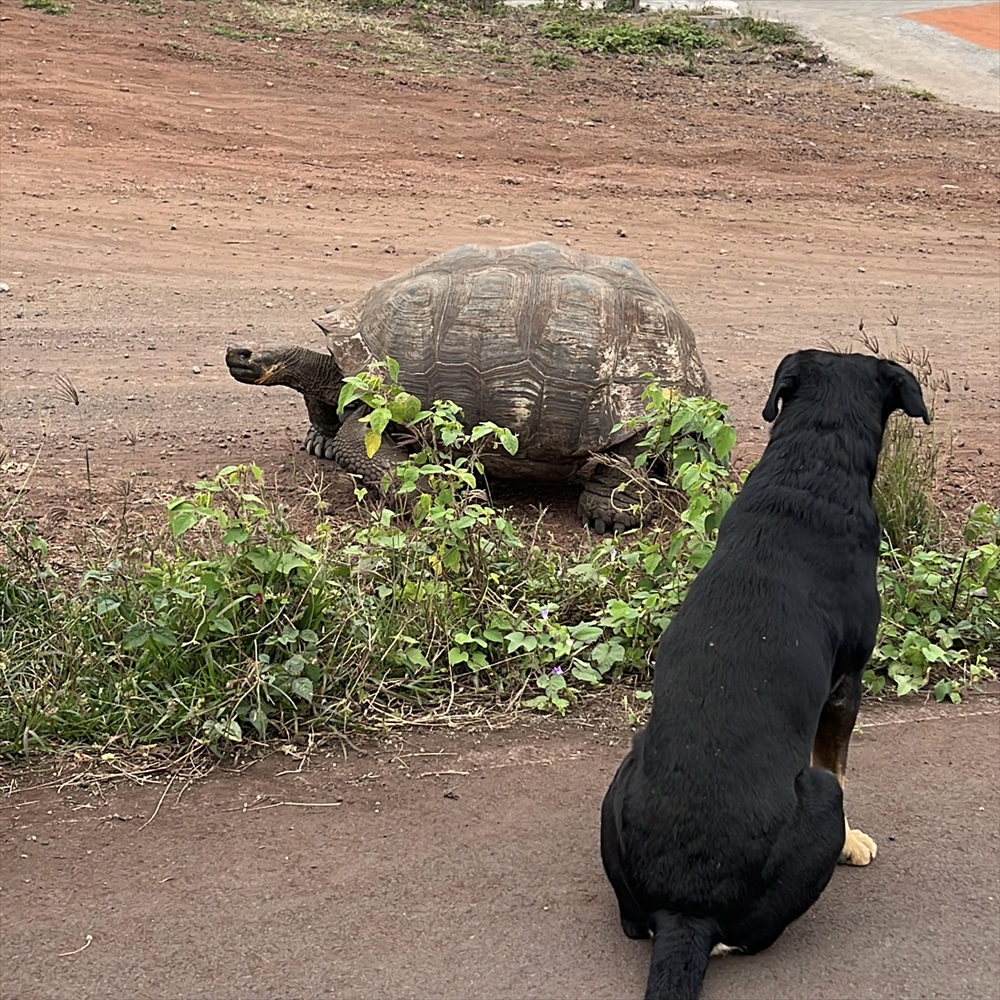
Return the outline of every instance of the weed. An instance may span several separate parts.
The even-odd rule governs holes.
[[[544,37],[563,43],[583,53],[629,54],[633,55],[666,51],[690,52],[699,49],[707,49],[720,46],[721,40],[694,22],[682,17],[671,17],[652,24],[639,25],[627,20],[621,20],[589,26],[579,21],[550,21],[542,26],[541,33]]]
[[[244,42],[258,38],[259,36],[237,29],[226,26],[221,26],[213,25],[208,27],[212,34],[235,41]]]
[[[893,88],[898,90],[902,94],[917,100],[927,102],[934,102],[940,100],[935,94],[925,89]]]
[[[161,4],[157,2],[147,2],[147,0],[127,0],[128,3],[138,8],[140,13],[149,16],[155,16],[160,17],[164,15],[165,11]]]
[[[969,547],[959,554],[947,554],[916,546],[906,555],[884,544],[879,573],[883,611],[880,638],[864,680],[876,694],[891,680],[901,696],[932,683],[936,700],[960,701],[961,682],[971,684],[996,675],[986,661],[990,650],[995,655],[1000,643],[1000,512],[985,503],[975,507],[964,528],[964,539]]]
[[[37,10],[48,15],[59,16],[66,16],[73,8],[73,3],[61,3],[56,0],[22,0],[21,6],[28,9]]]
[[[901,552],[908,553],[917,545],[935,545],[940,539],[942,518],[933,495],[940,446],[934,439],[932,431],[919,426],[912,419],[895,413],[887,422],[873,493],[873,498],[883,531],[890,544]]]
[[[726,33],[761,45],[776,46],[800,42],[800,38],[795,28],[790,25],[748,16],[740,17],[726,18],[721,24],[722,30]]]
[[[934,490],[940,446],[932,430],[901,414],[894,414],[886,424],[873,493],[873,499],[884,535],[894,549],[908,555],[916,545],[930,546],[939,543],[943,518],[934,497]],[[912,370],[929,400],[928,409],[933,420],[933,392],[936,386],[933,368],[927,351],[915,352],[902,344],[884,352],[877,337],[866,331],[863,320],[859,323],[860,341],[872,354],[900,362]],[[898,317],[893,316],[889,322],[892,327],[898,327]]]
[[[869,69],[856,68],[851,70],[851,75],[863,79],[869,79],[875,76],[874,71]]]

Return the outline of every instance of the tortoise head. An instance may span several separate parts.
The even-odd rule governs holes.
[[[257,350],[234,345],[226,350],[226,363],[233,378],[245,384],[260,385],[282,385],[296,390],[307,396],[335,403],[342,383],[343,375],[332,356],[294,346],[286,346]]]

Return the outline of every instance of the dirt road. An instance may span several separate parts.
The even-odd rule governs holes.
[[[0,804],[0,863],[3,873],[0,996],[14,1000],[102,1000],[108,997],[297,1000],[313,997],[460,1000],[625,998],[642,996],[650,947],[624,938],[598,856],[598,816],[601,797],[630,737],[623,723],[584,717],[584,725],[539,723],[525,730],[452,736],[435,732],[393,741],[367,755],[275,756],[238,774],[222,770],[202,783],[95,789],[24,788]],[[983,697],[949,710],[868,706],[852,748],[848,796],[852,821],[878,839],[880,855],[868,869],[840,868],[817,905],[760,956],[712,960],[703,1000],[840,1000],[860,998],[993,1000],[1000,995],[1000,882],[997,865],[1000,835],[1000,699]]]
[[[668,290],[695,329],[717,395],[731,404],[745,457],[757,453],[767,436],[759,414],[775,364],[786,351],[867,333],[929,353],[935,369],[935,427],[947,445],[942,492],[954,512],[1000,494],[998,344],[1000,151],[995,117],[875,88],[803,51],[767,61],[750,53],[691,76],[630,59],[585,59],[563,73],[489,61],[507,42],[500,27],[473,52],[454,45],[442,76],[421,71],[436,50],[402,15],[393,32],[305,34],[252,19],[268,5],[79,2],[62,18],[0,0],[3,37],[0,304],[0,490],[19,491],[46,531],[91,532],[127,501],[158,515],[164,498],[227,463],[254,460],[292,492],[323,468],[299,450],[306,414],[294,393],[236,385],[222,363],[227,343],[286,340],[319,345],[309,317],[385,276],[462,241],[507,242],[546,238],[632,257]],[[37,774],[4,775],[2,867],[0,995],[11,1000],[71,997],[637,997],[649,950],[620,936],[596,851],[597,805],[629,735],[621,721],[592,729],[570,723],[452,738],[435,733],[347,759],[273,759],[239,775],[224,772],[188,788],[34,790]],[[819,904],[764,956],[712,964],[705,997],[997,997],[997,706],[972,702],[938,722],[876,717],[852,754],[852,815],[883,847],[870,871],[840,871]],[[349,485],[326,467],[328,498],[349,511]]]

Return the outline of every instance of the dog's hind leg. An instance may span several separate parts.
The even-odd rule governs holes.
[[[652,937],[653,931],[647,916],[641,910],[623,869],[622,850],[619,833],[619,819],[618,812],[621,806],[618,796],[623,793],[624,776],[634,763],[630,755],[624,759],[603,800],[601,815],[601,855],[606,874],[617,898],[623,932],[630,938],[640,939]]]
[[[843,843],[843,794],[834,776],[825,769],[810,767],[802,770],[795,779],[797,807],[787,823],[779,830],[762,873],[766,887],[737,921],[723,924],[721,937],[724,944],[748,953],[754,953],[770,946],[790,923],[803,914],[818,898],[834,872]]]
[[[857,671],[843,673],[832,689],[822,710],[812,752],[812,763],[834,773],[843,791],[846,785],[846,771],[849,743],[860,705],[862,689],[861,676]],[[877,853],[877,846],[874,840],[860,830],[851,828],[844,814],[845,836],[840,862],[861,866],[868,865]]]

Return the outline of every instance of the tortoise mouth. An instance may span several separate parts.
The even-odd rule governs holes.
[[[241,383],[266,385],[275,383],[285,366],[281,361],[271,361],[266,356],[256,355],[250,348],[232,347],[226,351],[226,363],[232,377]]]

